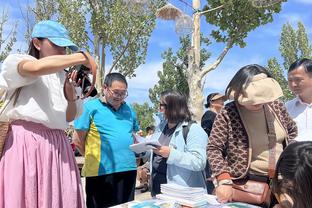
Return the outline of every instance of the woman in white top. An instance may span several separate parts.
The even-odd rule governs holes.
[[[12,207],[16,208],[25,207],[84,207],[83,192],[79,173],[72,150],[64,131],[68,123],[76,117],[79,106],[76,101],[67,101],[64,96],[63,87],[66,76],[65,68],[76,65],[87,64],[88,60],[83,53],[77,53],[66,55],[66,48],[76,51],[78,47],[69,39],[68,32],[63,25],[53,21],[40,21],[34,27],[28,55],[17,54],[9,55],[3,62],[0,77],[0,87],[11,93],[21,87],[20,93],[14,108],[11,102],[1,117],[6,116],[11,121],[11,126],[8,132],[0,164],[0,207]],[[70,100],[75,100],[76,96],[74,85],[66,81],[65,92]]]

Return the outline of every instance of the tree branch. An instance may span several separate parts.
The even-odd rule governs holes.
[[[111,73],[116,64],[118,63],[121,58],[124,54],[126,50],[127,50],[130,45],[132,41],[132,36],[133,38],[133,40],[141,34],[142,30],[138,30],[140,31],[135,35],[131,36],[133,35],[131,35],[132,31],[130,31],[130,35],[128,41],[126,45],[117,58],[112,65],[113,66],[109,69],[108,73]]]
[[[131,35],[130,38],[129,38],[127,43],[126,45],[121,52],[117,58],[112,65],[108,72],[109,73],[111,73],[113,69],[119,61],[124,54],[125,52],[128,48],[130,44],[131,40]]]
[[[199,12],[199,16],[200,15],[213,11],[220,9],[224,7],[224,5],[220,5],[220,6],[207,10]]]
[[[233,44],[233,39],[231,38],[229,38],[225,47],[215,62],[206,68],[203,68],[202,72],[201,73],[201,78],[203,77],[209,72],[215,69],[216,69],[216,68],[221,62],[230,49],[232,48]]]
[[[100,58],[101,62],[101,72],[100,75],[101,73],[100,81],[102,85],[103,83],[105,72],[105,68],[106,54],[105,55],[106,51],[105,52],[106,48],[106,45],[104,44],[102,44],[101,53],[101,60]]]
[[[87,38],[91,43],[95,48],[95,44],[94,41],[89,37],[91,36],[87,35]]]

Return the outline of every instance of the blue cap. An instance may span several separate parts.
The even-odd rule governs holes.
[[[44,20],[46,21],[41,21],[36,24],[33,29],[33,31],[31,35],[32,38],[46,38],[48,39],[54,44],[61,47],[67,47],[71,49],[73,51],[77,51],[78,49],[77,45],[76,45],[70,40],[69,33],[65,27],[61,24],[57,22],[49,20]]]

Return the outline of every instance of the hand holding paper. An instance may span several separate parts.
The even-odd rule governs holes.
[[[153,141],[149,140],[144,140],[146,141],[142,141],[138,143],[130,145],[130,149],[136,153],[141,153],[149,150],[154,149],[157,147],[161,146],[161,144],[156,140]]]

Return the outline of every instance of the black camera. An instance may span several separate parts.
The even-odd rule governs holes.
[[[81,67],[75,67],[77,68],[73,69],[77,71],[77,80],[82,80],[79,85],[80,86],[82,90],[82,94],[85,95],[89,91],[91,87],[91,83],[88,76],[88,71],[89,73],[90,69],[83,65],[79,66]],[[94,87],[89,96],[93,97],[97,95],[98,91],[97,93],[96,87],[95,89]]]

